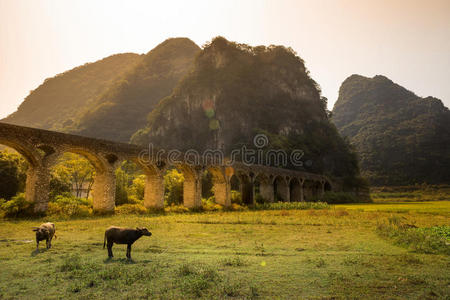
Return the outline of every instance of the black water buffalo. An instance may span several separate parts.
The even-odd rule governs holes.
[[[33,231],[37,232],[36,233],[36,249],[40,248],[39,247],[39,242],[43,240],[46,240],[46,247],[47,249],[51,248],[51,241],[54,236],[56,240],[55,230],[56,232],[55,225],[52,223],[44,223],[37,227],[33,227]]]
[[[126,255],[128,259],[131,259],[131,245],[137,240],[144,235],[146,236],[150,236],[153,234],[146,228],[139,228],[134,229],[111,226],[105,232],[103,249],[107,243],[108,255],[110,258],[113,257],[112,247],[114,243],[119,244],[127,244],[127,253]]]

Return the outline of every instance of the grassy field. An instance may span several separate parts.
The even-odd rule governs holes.
[[[232,298],[241,299],[330,299],[338,298],[417,299],[447,299],[450,295],[450,258],[445,255],[416,253],[407,248],[396,246],[391,240],[380,237],[376,230],[377,224],[395,216],[418,227],[450,225],[450,201],[434,201],[423,203],[374,204],[359,204],[337,205],[330,209],[316,210],[217,212],[186,214],[99,217],[80,220],[53,220],[57,227],[57,237],[51,250],[36,252],[32,227],[45,220],[0,221],[0,299],[91,299],[95,298],[130,299],[180,299],[193,298],[216,299]],[[125,259],[126,246],[114,245],[115,258],[107,260],[107,251],[102,249],[104,230],[111,225],[132,227],[145,226],[154,233],[152,237],[143,237],[133,245],[132,262]]]

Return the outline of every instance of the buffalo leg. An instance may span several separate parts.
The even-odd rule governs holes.
[[[50,241],[48,237],[46,240],[46,248],[49,249],[50,247]]]
[[[127,249],[127,254],[126,255],[128,259],[131,259],[131,244],[128,244]]]
[[[107,243],[108,255],[110,258],[113,257],[112,246],[113,246],[113,242],[109,242]]]
[[[40,249],[39,248],[39,242],[37,239],[36,244],[36,250]]]

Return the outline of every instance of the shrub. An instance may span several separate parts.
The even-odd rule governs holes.
[[[189,209],[186,207],[182,205],[169,205],[171,206],[166,206],[164,209],[165,212],[171,212],[178,213],[189,212]]]
[[[449,226],[425,228],[418,228],[413,225],[406,223],[397,217],[390,217],[387,222],[381,222],[377,224],[377,233],[381,236],[392,240],[395,244],[412,250],[419,253],[429,253],[450,255],[450,247],[448,243]]]
[[[231,202],[234,203],[238,204],[242,204],[242,199],[241,194],[240,192],[235,190],[231,190]]]
[[[202,206],[203,210],[208,211],[221,211],[223,210],[223,206],[219,204],[215,203],[215,199],[214,196],[212,196],[207,199],[202,198]]]
[[[5,202],[1,205],[1,209],[6,217],[22,217],[29,216],[33,214],[33,210],[34,204],[26,201],[25,195],[24,193],[20,193],[14,197],[10,200]]]
[[[53,201],[49,202],[49,205],[47,213],[50,215],[54,215],[72,217],[84,217],[88,216],[92,214],[92,204],[90,199],[78,198],[70,194],[63,194],[65,195],[60,195],[56,197]]]
[[[147,208],[140,204],[122,204],[124,205],[117,206],[115,210],[115,213],[118,214],[140,214],[140,215],[148,213],[147,212]]]
[[[247,210],[249,209],[245,206],[243,206],[241,205],[236,203],[232,203],[231,208],[234,211],[242,211]]]
[[[143,205],[144,201],[136,196],[134,195],[130,195],[128,198],[128,204],[138,204]]]
[[[145,191],[146,177],[145,175],[140,175],[133,179],[132,184],[130,188],[130,194],[138,199],[139,199],[143,200]]]

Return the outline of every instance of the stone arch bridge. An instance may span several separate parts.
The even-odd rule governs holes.
[[[233,176],[238,180],[243,202],[249,204],[254,203],[256,190],[267,201],[272,202],[276,200],[287,201],[304,201],[321,194],[326,190],[332,190],[332,182],[325,176],[309,173],[258,165],[249,166],[241,163],[236,163],[222,165],[210,164],[191,164],[180,162],[172,163],[164,156],[155,161],[141,159],[142,153],[148,150],[139,146],[96,139],[3,123],[0,123],[0,144],[13,148],[23,156],[29,163],[26,185],[26,200],[34,203],[35,212],[46,212],[48,205],[49,186],[51,168],[55,165],[63,153],[70,152],[81,155],[88,159],[95,169],[96,173],[92,190],[94,212],[110,212],[115,210],[115,171],[123,160],[132,161],[142,168],[146,176],[144,204],[147,208],[164,208],[164,174],[168,167],[175,167],[183,173],[185,179],[183,187],[183,202],[186,207],[193,208],[201,206],[202,182],[202,174],[206,170],[212,174],[214,195],[217,203],[226,206],[231,206],[231,183]]]

